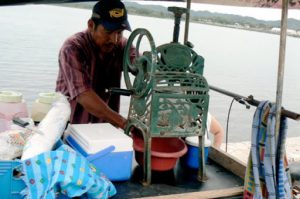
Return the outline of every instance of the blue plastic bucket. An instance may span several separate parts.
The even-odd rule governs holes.
[[[197,169],[199,168],[199,151],[198,140],[198,136],[194,136],[192,137],[187,137],[185,141],[187,145],[188,149],[188,150],[184,157],[183,156],[183,161],[184,165],[190,167],[188,168]],[[205,158],[204,156],[205,162],[207,162],[209,152],[210,144],[211,146],[210,140],[206,139],[205,140],[205,148],[204,146],[205,152]],[[200,166],[202,163],[200,159],[200,161]],[[201,152],[201,149],[200,150]]]

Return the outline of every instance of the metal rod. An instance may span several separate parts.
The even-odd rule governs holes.
[[[184,40],[184,44],[187,44],[189,32],[189,26],[190,18],[190,14],[191,0],[187,0],[187,7],[186,7],[187,9],[186,14],[185,27]]]
[[[277,82],[276,101],[276,120],[275,131],[275,135],[279,135],[280,125],[280,118],[281,114],[283,86],[284,72],[285,59],[286,43],[287,22],[288,10],[288,4],[289,4],[288,0],[283,0],[282,2],[282,6],[281,25],[280,40],[279,59],[278,65]]]
[[[173,42],[176,42],[177,44],[178,41],[180,29],[180,23],[182,15],[183,14],[187,12],[187,9],[186,8],[176,7],[168,7],[168,11],[173,12],[174,14],[174,23],[173,38]]]
[[[208,87],[212,90],[228,96],[235,98],[237,101],[242,100],[246,101],[249,104],[253,106],[258,106],[260,103],[261,102],[253,98],[253,96],[251,95],[247,97],[245,97],[241,95],[225,90],[211,85]],[[282,115],[294,120],[300,121],[300,114],[287,110],[283,108],[280,109],[282,109],[281,112]]]

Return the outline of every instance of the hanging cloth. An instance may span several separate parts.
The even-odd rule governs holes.
[[[244,185],[244,199],[265,199],[263,198],[271,199],[275,198],[284,199],[292,198],[291,185],[290,177],[287,160],[285,153],[285,141],[286,137],[287,121],[286,117],[281,117],[279,135],[275,135],[276,111],[276,106],[271,104],[268,100],[260,103],[254,114],[252,127],[251,148],[246,171]]]

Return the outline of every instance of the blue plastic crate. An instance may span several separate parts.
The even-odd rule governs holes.
[[[22,166],[20,161],[1,161],[0,164],[0,185],[1,189],[0,194],[0,198],[7,199],[17,199],[21,198],[20,191],[24,189],[25,185],[23,181],[18,177],[17,177],[13,175],[17,173],[16,171]]]

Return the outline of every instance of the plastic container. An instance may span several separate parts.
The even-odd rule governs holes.
[[[187,143],[188,150],[186,154],[182,159],[182,160],[184,164],[185,165],[193,169],[198,169],[199,167],[199,148],[198,141],[199,137],[197,136],[191,136],[193,137],[188,137],[185,139],[186,145]],[[205,162],[207,162],[209,151],[211,144],[210,140],[206,139],[205,140],[205,148],[204,146],[205,152]],[[200,164],[201,166],[201,161]]]
[[[132,155],[133,157],[132,139],[128,136],[124,134],[122,130],[116,128],[108,123],[98,123],[96,124],[75,124],[69,125],[68,131],[69,135],[66,140],[73,148],[83,155],[101,171],[105,174],[108,179],[112,181],[124,181],[130,179],[132,170]]]
[[[1,186],[0,193],[0,198],[3,199],[20,199],[25,198],[19,193],[25,188],[25,184],[21,178],[21,176],[17,176],[18,172],[22,166],[22,162],[18,160],[14,160],[16,161],[0,161],[0,188]],[[60,139],[53,148],[58,148],[62,143],[62,142]],[[67,198],[67,197],[62,195],[58,197],[61,199]]]
[[[24,99],[23,98],[22,93],[18,92],[10,91],[0,91],[0,132],[7,131],[5,130],[10,130],[10,127],[12,123],[12,118],[15,117],[25,118],[28,117],[28,111],[27,106]]]
[[[49,92],[45,93],[39,93],[38,98],[39,99],[36,99],[32,106],[31,113],[31,118],[36,122],[40,122],[45,116],[51,108],[53,102],[55,102],[58,98],[59,100],[59,94],[55,92]]]
[[[183,140],[175,137],[167,138],[153,137],[151,143],[151,169],[155,171],[163,171],[170,170],[174,168],[179,157],[183,156],[187,151],[187,147]],[[133,145],[135,152],[135,157],[138,163],[143,166],[144,158],[144,141],[142,136],[140,135],[133,134]]]
[[[25,188],[25,184],[22,180],[21,178],[14,176],[14,171],[21,167],[21,162],[19,161],[0,161],[0,184],[1,188],[0,193],[0,198],[11,199],[17,199],[22,198],[20,194],[21,191]]]

